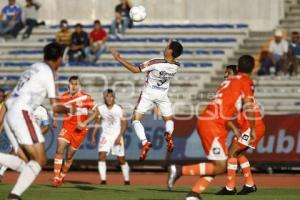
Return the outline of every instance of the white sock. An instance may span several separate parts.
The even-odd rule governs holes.
[[[23,171],[23,169],[26,165],[26,163],[20,158],[14,155],[7,154],[3,153],[0,153],[0,164],[7,167],[11,169],[19,172]]]
[[[165,123],[165,131],[170,134],[172,134],[174,130],[174,124],[173,120],[167,120]]]
[[[136,120],[135,119],[132,123],[133,126],[136,133],[136,134],[142,143],[143,145],[147,142],[147,138],[146,137],[144,128],[140,121]]]
[[[0,176],[3,176],[7,169],[7,167],[5,166],[1,166],[0,171]]]
[[[100,176],[101,181],[106,181],[106,173],[107,169],[106,162],[104,161],[99,161],[98,164],[98,169]]]
[[[41,171],[41,167],[38,162],[34,160],[30,160],[26,165],[22,171],[11,193],[19,196],[31,185],[37,176],[40,172]]]
[[[130,170],[129,166],[127,162],[126,161],[124,165],[121,165],[121,168],[124,179],[124,181],[129,181],[129,170]]]

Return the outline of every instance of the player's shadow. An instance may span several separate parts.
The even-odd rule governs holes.
[[[163,193],[167,192],[178,193],[187,193],[187,190],[174,190],[170,191],[166,189],[159,189],[147,188],[143,188],[143,190],[152,191],[163,192]]]

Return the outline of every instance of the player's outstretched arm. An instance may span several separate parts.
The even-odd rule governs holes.
[[[127,69],[131,72],[134,73],[139,73],[141,72],[139,68],[134,65],[130,64],[126,59],[122,58],[120,54],[116,49],[112,48],[110,48],[111,53],[114,59],[118,61],[121,64]]]
[[[90,122],[94,120],[99,116],[99,112],[97,108],[93,113],[94,114],[91,114],[88,118],[88,119],[83,122],[78,123],[77,128],[81,130],[87,126]]]

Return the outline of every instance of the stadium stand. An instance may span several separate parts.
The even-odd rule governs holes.
[[[180,60],[183,66],[172,84],[171,97],[172,101],[182,105],[175,109],[177,114],[185,114],[192,112],[197,113],[198,105],[205,105],[213,93],[215,88],[223,80],[223,65],[236,63],[238,57],[244,54],[258,55],[262,47],[270,38],[272,31],[250,31],[247,24],[229,24],[218,24],[145,24],[137,25],[121,38],[109,37],[108,46],[117,48],[130,61],[137,64],[154,57],[162,56],[162,49],[170,37],[181,41],[186,48]],[[61,71],[62,77],[66,77],[74,73],[80,75],[85,90],[90,91],[97,101],[101,101],[102,86],[117,87],[120,104],[130,104],[134,106],[144,80],[143,76],[132,76],[117,63],[113,59],[107,50],[98,62],[92,65],[88,63],[65,63]],[[26,67],[42,58],[42,47],[48,42],[53,40],[55,33],[58,29],[58,24],[36,29],[28,40],[24,41],[20,39],[1,42],[0,57],[1,85],[14,85],[18,76]],[[258,99],[264,106],[267,114],[293,113],[300,111],[299,103],[297,99],[300,95],[299,86],[299,76],[291,77],[279,77],[269,76],[267,77],[256,77],[256,91]],[[298,30],[300,9],[299,4],[287,4],[285,19],[281,20],[279,27],[287,31]],[[60,79],[59,82],[62,87],[61,91],[65,90],[66,79]],[[85,31],[90,31],[92,27],[91,23],[84,25]],[[133,94],[129,97],[125,94],[129,92]],[[135,80],[130,85],[128,80]],[[185,96],[180,92],[185,90]],[[186,102],[192,102],[189,107]],[[103,26],[108,29],[108,25]]]

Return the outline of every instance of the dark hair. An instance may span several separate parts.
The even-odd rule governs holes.
[[[73,80],[79,80],[79,77],[77,76],[71,76],[69,79],[69,83]]]
[[[244,55],[240,57],[238,61],[238,71],[244,73],[249,73],[247,74],[251,73],[255,65],[255,61],[253,57],[249,55]]]
[[[237,65],[230,65],[226,66],[226,69],[231,69],[236,76],[237,72],[238,74]]]
[[[79,27],[82,28],[83,27],[81,23],[76,23],[78,24],[75,24],[74,28],[75,26],[75,28]]]
[[[100,26],[100,23],[101,25],[100,20],[95,20],[94,23],[94,25],[99,24]]]
[[[299,35],[299,32],[295,31],[294,32],[293,30],[292,35]]]
[[[106,90],[103,92],[103,95],[104,97],[109,94],[112,94],[113,97],[115,97],[115,92],[111,89],[110,88]]]
[[[180,43],[176,41],[172,41],[169,46],[170,50],[171,48],[173,52],[172,51],[172,56],[175,58],[179,57],[182,53],[183,49],[183,47]]]
[[[62,19],[60,22],[60,26],[62,26],[62,24],[68,24],[67,20],[66,19]]]
[[[44,54],[44,60],[49,61],[57,61],[58,59],[59,58],[63,56],[63,50],[61,45],[55,42],[54,42],[47,44],[44,48],[43,50]]]

